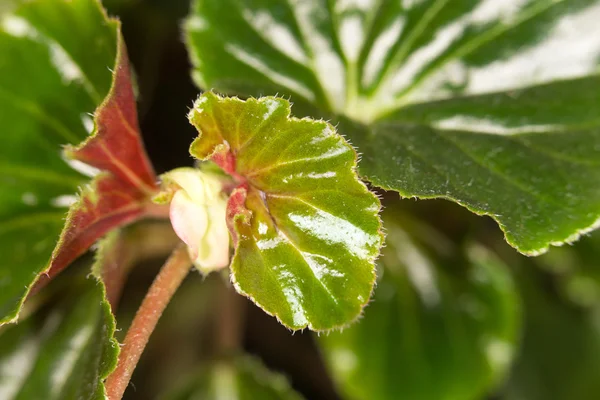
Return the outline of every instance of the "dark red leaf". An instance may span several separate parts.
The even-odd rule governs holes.
[[[141,138],[138,123],[135,99],[133,92],[129,64],[123,39],[119,35],[117,56],[112,87],[104,102],[97,109],[95,115],[96,131],[78,147],[66,147],[65,154],[71,159],[83,162],[102,171],[87,188],[83,190],[78,201],[71,207],[60,239],[53,253],[49,270],[45,277],[38,282],[38,286],[61,271],[73,261],[85,252],[101,237],[111,230],[129,223],[155,212],[157,207],[150,201],[158,189],[156,176],[146,154]]]

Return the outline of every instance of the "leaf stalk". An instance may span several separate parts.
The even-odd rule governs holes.
[[[175,250],[162,268],[152,284],[137,313],[128,331],[121,349],[117,366],[115,370],[107,379],[105,388],[109,400],[121,400],[142,353],[164,310],[174,294],[190,271],[191,263],[186,246],[180,245]]]

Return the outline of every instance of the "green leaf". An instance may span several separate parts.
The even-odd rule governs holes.
[[[69,280],[67,288],[60,291],[60,298],[52,305],[42,308],[16,325],[5,327],[0,333],[0,396],[3,400],[32,399],[64,400],[105,399],[103,381],[115,367],[119,348],[118,343],[113,338],[115,323],[108,303],[105,298],[103,285],[93,277],[86,278],[79,276]]]
[[[0,323],[14,321],[25,297],[40,274],[45,272],[44,279],[61,271],[112,227],[131,221],[144,212],[143,202],[154,185],[155,177],[145,155],[137,130],[137,119],[126,54],[120,35],[118,21],[108,19],[97,0],[18,0],[3,8],[0,20],[0,123],[2,127],[0,154],[0,253],[4,256],[0,265]],[[98,169],[104,170],[79,196],[75,195]],[[75,203],[70,212],[64,229],[66,208]],[[64,155],[62,150],[65,145],[70,146]]]
[[[257,399],[266,400],[301,400],[301,396],[296,393],[290,386],[285,377],[270,371],[257,360],[247,356],[240,356],[231,361],[219,361],[194,376],[185,386],[169,394],[159,398],[163,400],[185,400],[200,399],[211,400],[228,399],[251,400]]]
[[[208,91],[199,98],[190,114],[190,120],[201,133],[189,149],[196,158],[215,161],[237,181],[238,186],[232,193],[228,203],[228,221],[236,249],[231,265],[232,277],[236,289],[291,329],[309,328],[315,330],[329,329],[346,325],[356,319],[369,299],[375,278],[374,265],[382,240],[378,213],[380,205],[378,199],[358,180],[355,171],[356,153],[327,122],[290,117],[290,104],[285,100],[272,97],[243,101],[236,98],[222,98]]]
[[[550,245],[573,241],[583,232],[595,227],[600,216],[600,119],[597,114],[600,107],[600,24],[600,0],[508,0],[340,1],[310,0],[297,2],[224,0],[219,2],[196,0],[186,26],[188,45],[191,52],[196,82],[202,87],[240,94],[260,95],[277,93],[287,95],[303,111],[340,121],[339,131],[348,137],[363,155],[359,167],[360,174],[377,186],[398,191],[404,197],[443,198],[454,200],[476,213],[492,216],[504,231],[508,242],[524,254],[539,254]]]
[[[429,248],[410,237],[383,214],[388,231],[387,240],[382,260],[382,277],[376,288],[374,299],[367,308],[360,323],[342,332],[320,337],[320,342],[339,388],[347,399],[360,400],[406,399],[417,400],[456,400],[479,399],[500,382],[509,366],[516,343],[519,323],[519,299],[507,268],[485,249],[478,246],[471,246],[464,257],[436,233],[426,232],[428,240],[435,241]]]

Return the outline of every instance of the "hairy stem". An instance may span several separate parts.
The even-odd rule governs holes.
[[[147,343],[159,319],[175,292],[189,272],[191,264],[186,247],[180,245],[173,253],[162,268],[152,284],[137,313],[126,335],[119,357],[117,368],[108,378],[106,382],[106,389],[109,400],[120,400],[128,385],[134,370]]]

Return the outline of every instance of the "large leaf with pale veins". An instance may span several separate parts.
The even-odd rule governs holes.
[[[380,205],[378,199],[358,180],[355,172],[356,152],[327,122],[290,117],[289,101],[273,97],[243,100],[235,98],[222,98],[208,91],[197,100],[190,114],[190,121],[198,128],[200,135],[193,143],[190,150],[195,157],[216,162],[237,181],[238,185],[229,198],[227,216],[235,247],[235,254],[231,264],[232,278],[237,290],[247,296],[266,311],[274,315],[285,325],[293,329],[309,328],[319,330],[343,326],[356,319],[369,299],[374,281],[374,260],[378,254],[382,239],[378,214]]]
[[[480,399],[500,382],[510,364],[517,340],[520,315],[517,294],[508,269],[489,252],[478,246],[469,248],[464,255],[446,239],[421,227],[430,245],[409,236],[383,215],[388,231],[386,245],[382,258],[382,276],[376,288],[374,298],[365,311],[365,315],[356,326],[320,337],[320,342],[339,388],[347,399],[360,400],[455,400]]]
[[[198,399],[211,400],[228,399],[251,400],[257,399],[266,400],[301,400],[302,397],[291,388],[285,377],[269,370],[258,361],[248,356],[238,356],[231,360],[221,360],[193,375],[185,385],[159,398],[163,400],[189,400]]]
[[[13,321],[26,294],[41,272],[56,274],[82,253],[99,237],[112,227],[129,221],[144,213],[146,199],[154,187],[154,174],[147,160],[138,134],[136,113],[125,48],[121,40],[117,21],[108,19],[96,0],[36,0],[12,2],[0,15],[0,121],[2,127],[0,153],[0,315],[0,322]],[[76,194],[89,178],[79,171],[89,171],[103,170],[77,199]],[[66,207],[75,202],[67,218],[67,227],[63,230]],[[75,146],[87,138],[78,148],[72,147],[63,155],[63,145]],[[60,234],[60,246],[56,246]]]
[[[22,320],[18,325],[6,326],[0,333],[0,397],[4,400],[31,399],[64,400],[88,400],[105,398],[103,380],[115,367],[119,348],[118,343],[113,338],[115,323],[108,303],[105,299],[103,285],[93,277],[86,278],[80,275],[72,279],[59,281],[57,286],[49,288],[58,298]]]
[[[338,131],[349,137],[363,155],[358,171],[375,185],[398,191],[402,196],[428,198],[441,197],[451,199],[479,214],[489,215],[499,223],[509,243],[525,254],[535,254],[546,250],[549,245],[575,240],[581,232],[593,227],[600,215],[600,74],[600,0],[433,0],[411,1],[373,0],[362,1],[292,0],[287,1],[197,0],[185,27],[197,83],[202,87],[243,94],[288,94],[301,111],[310,104],[322,115],[342,121]]]

